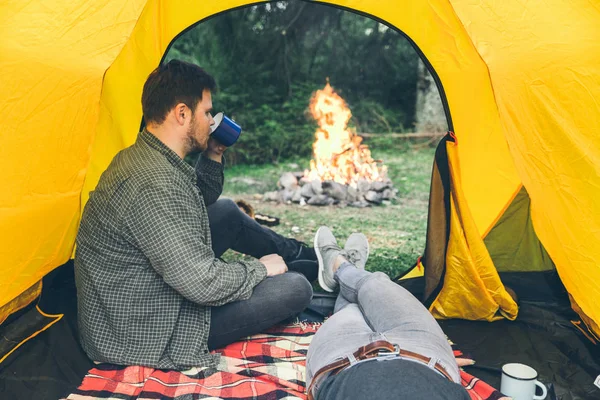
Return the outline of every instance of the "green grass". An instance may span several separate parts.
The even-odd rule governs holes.
[[[267,191],[276,190],[276,183],[282,173],[290,171],[301,171],[309,165],[309,159],[300,159],[281,163],[277,165],[249,166],[238,165],[226,169],[224,191],[223,195],[235,199],[244,199],[252,205],[256,212],[280,218],[281,224],[273,228],[278,233],[311,244],[315,233],[319,226],[326,225],[331,228],[342,246],[347,236],[356,231],[364,232],[370,243],[370,255],[367,269],[373,271],[382,271],[393,277],[398,275],[413,266],[416,260],[423,252],[425,243],[429,190],[431,171],[435,149],[430,146],[409,144],[386,146],[367,143],[371,146],[373,158],[382,160],[388,168],[388,175],[399,191],[398,198],[387,205],[360,209],[349,207],[328,206],[324,207],[289,205],[262,201],[262,194]],[[241,256],[231,251],[225,254],[225,259],[234,259]]]

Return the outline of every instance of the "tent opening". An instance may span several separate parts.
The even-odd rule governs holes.
[[[244,129],[242,137],[228,152],[224,195],[249,202],[258,212],[280,216],[282,211],[273,205],[253,198],[274,189],[277,179],[264,164],[282,164],[276,171],[301,172],[307,168],[313,152],[316,124],[308,112],[311,95],[328,81],[336,92],[345,100],[352,115],[347,127],[363,139],[361,144],[369,147],[374,158],[388,164],[391,180],[399,192],[392,205],[369,208],[363,214],[373,226],[366,231],[374,242],[373,268],[388,272],[393,277],[403,275],[413,266],[425,247],[426,218],[431,166],[436,144],[448,129],[449,118],[438,90],[438,81],[429,71],[431,66],[414,42],[398,29],[368,15],[344,8],[311,2],[280,2],[251,5],[215,15],[190,26],[171,42],[161,62],[179,59],[200,65],[215,76],[220,90],[213,98],[213,110],[229,113]],[[285,235],[309,242],[317,221],[326,219],[327,208],[300,207],[295,203],[282,223],[291,223],[300,232],[292,232],[289,227],[276,227]],[[356,209],[340,210],[339,220],[348,220],[340,228],[345,231],[359,222],[343,214],[353,214]],[[269,175],[270,182],[259,175],[248,178],[244,164]],[[324,214],[322,218],[305,218],[309,213]],[[386,231],[386,238],[376,235],[376,231]],[[187,160],[194,164],[194,156]],[[338,218],[335,210],[331,218]]]
[[[298,106],[295,95],[309,89],[294,84],[297,52],[298,21],[317,22],[326,12],[307,18],[310,7],[341,9],[369,17],[361,31],[367,45],[384,34],[372,21],[405,33],[422,54],[422,62],[439,88],[448,130],[455,134],[445,136],[427,160],[436,160],[430,180],[425,249],[404,237],[417,250],[408,252],[406,265],[424,252],[418,266],[426,276],[401,281],[402,285],[416,284],[418,292],[450,337],[465,351],[473,351],[481,368],[476,375],[497,386],[501,363],[518,361],[535,366],[544,382],[552,382],[555,398],[597,398],[598,346],[600,315],[600,268],[598,181],[598,104],[600,64],[599,9],[587,0],[552,1],[539,8],[518,0],[470,2],[461,1],[337,0],[262,3],[240,0],[212,2],[116,1],[67,1],[59,7],[41,8],[34,2],[1,1],[0,18],[4,18],[0,72],[5,79],[0,106],[4,119],[0,163],[5,185],[0,201],[0,218],[5,246],[1,263],[0,320],[10,315],[0,326],[0,372],[9,398],[41,387],[61,398],[65,381],[76,386],[84,372],[93,367],[82,352],[78,352],[75,293],[70,260],[83,206],[114,155],[135,141],[141,118],[140,96],[145,78],[165,57],[175,37],[200,21],[209,22],[230,10],[260,7],[282,15],[293,8],[297,12],[282,20],[277,38],[243,64],[236,56],[246,51],[227,37],[212,41],[212,53],[229,50],[229,64],[241,67],[225,87],[234,87],[237,76],[252,75],[236,99],[224,90],[219,99],[244,103],[253,110],[266,103],[274,116],[255,135],[277,132],[287,134],[293,123],[281,116]],[[391,104],[377,109],[372,72],[378,70],[380,79],[392,70],[360,67],[328,75],[334,88],[345,88],[344,79],[366,84],[343,89],[350,105],[363,108],[359,127],[374,127],[371,133],[409,131],[411,122],[399,113],[386,113]],[[258,154],[272,164],[282,165],[284,151],[310,152],[310,142],[304,146],[271,133],[265,155],[258,150],[241,152],[230,162],[229,177],[235,177],[236,168]],[[301,72],[318,71],[328,43],[316,30],[309,45],[321,40],[303,60],[308,64]],[[255,101],[251,84],[270,82],[261,74],[266,72],[282,83],[269,96],[280,104]],[[352,225],[385,231],[385,225],[370,225],[361,211],[346,215]],[[400,141],[364,137],[377,148],[393,151]],[[262,166],[254,164],[244,177],[263,176]],[[308,222],[309,217],[285,227],[287,235]],[[253,35],[264,33],[266,21],[259,20]],[[380,266],[396,254],[381,252]],[[346,30],[353,25],[342,18],[336,23]],[[259,125],[250,112],[245,126]],[[324,34],[335,34],[335,23],[327,25]],[[272,68],[252,69],[253,65],[269,62]],[[342,49],[351,42],[344,37],[335,49]],[[224,25],[234,36],[239,24]],[[274,49],[282,49],[286,57],[273,57]],[[393,224],[397,215],[389,212],[386,223]],[[397,162],[407,167],[413,158]],[[377,68],[395,63],[379,61]]]

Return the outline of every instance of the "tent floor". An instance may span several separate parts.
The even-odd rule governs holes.
[[[457,320],[439,321],[445,332],[464,352],[476,360],[475,366],[466,368],[468,372],[498,388],[500,383],[500,366],[507,362],[522,362],[530,365],[538,370],[540,380],[549,386],[549,400],[583,400],[600,398],[600,390],[594,386],[593,381],[600,372],[600,346],[593,346],[569,321],[576,317],[565,302],[564,291],[554,273],[504,274],[503,281],[520,295],[520,314],[516,321],[500,321],[492,323]],[[49,329],[26,343],[9,356],[0,366],[0,398],[15,399],[56,399],[67,395],[81,383],[83,377],[93,364],[83,352],[77,339],[76,298],[72,262],[68,262],[44,278],[44,290],[39,304],[44,313],[63,313],[64,317]],[[333,305],[333,297],[326,295],[316,295],[312,305],[304,317],[316,320]],[[418,296],[423,282],[418,278],[401,283]]]

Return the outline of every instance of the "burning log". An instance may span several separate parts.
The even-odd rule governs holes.
[[[325,88],[314,93],[310,102],[310,111],[319,124],[313,145],[313,158],[310,163],[310,168],[301,173],[283,173],[278,182],[279,191],[265,194],[263,200],[315,205],[324,205],[337,204],[364,207],[395,198],[397,191],[387,177],[387,167],[383,166],[381,160],[374,160],[367,145],[362,143],[362,138],[346,127],[352,115],[343,98],[337,95],[327,81]]]
[[[328,82],[324,89],[316,91],[310,102],[311,115],[317,120],[319,127],[315,133],[315,140],[313,144],[313,158],[310,163],[310,170],[306,170],[304,176],[311,180],[317,179],[321,181],[331,180],[345,185],[355,185],[361,178],[370,181],[380,181],[385,179],[387,174],[387,168],[379,165],[371,156],[368,146],[362,143],[362,138],[346,127],[352,114],[343,98],[336,93]]]

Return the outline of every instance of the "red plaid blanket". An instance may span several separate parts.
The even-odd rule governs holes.
[[[106,364],[100,364],[88,372],[79,388],[67,397],[68,400],[89,400],[116,399],[127,400],[166,399],[256,400],[295,399],[306,399],[304,375],[306,353],[311,340],[319,325],[315,324],[297,324],[276,327],[263,334],[254,335],[243,341],[237,342],[216,351],[223,354],[217,371],[206,369],[191,369],[187,371],[169,371],[137,366],[122,367]],[[499,400],[503,398],[499,392],[484,382],[461,370],[462,383],[473,400]],[[463,355],[458,351],[454,351],[458,359]]]

